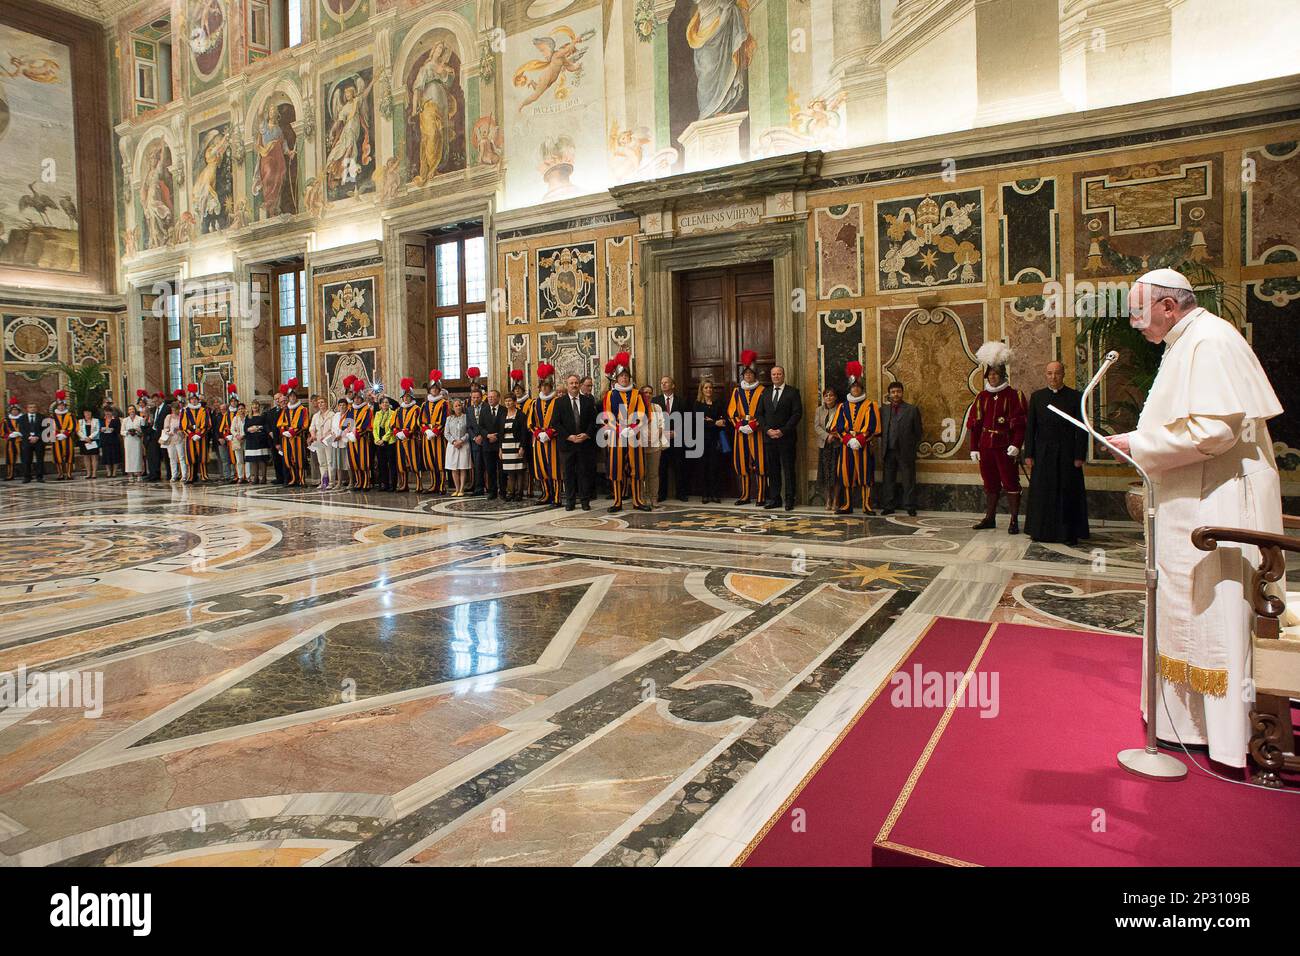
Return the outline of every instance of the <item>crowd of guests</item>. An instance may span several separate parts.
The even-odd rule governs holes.
[[[87,478],[124,476],[131,481],[273,483],[331,491],[420,493],[590,508],[593,499],[607,494],[611,511],[647,510],[670,495],[687,502],[696,488],[703,503],[719,503],[729,481],[739,492],[734,504],[793,510],[798,495],[795,464],[804,403],[780,364],[770,367],[767,383],[760,382],[754,351],[740,355],[737,385],[729,391],[705,379],[694,396],[679,395],[672,377],[661,377],[658,389],[634,386],[630,356],[622,352],[605,365],[608,388],[597,398],[593,378],[569,375],[560,383],[547,362],[537,366],[537,394],[530,394],[520,370],[511,371],[508,388],[490,389],[473,367],[467,396],[453,396],[441,386],[442,372],[431,369],[424,398],[416,398],[414,379],[403,378],[396,395],[354,376],[343,380],[344,395],[332,404],[323,396],[299,397],[297,380],[290,378],[266,404],[242,401],[232,383],[224,403],[203,400],[195,383],[168,396],[137,391],[137,403],[121,412],[107,399],[99,413],[72,414],[62,390],[46,413],[11,399],[6,444],[7,479],[44,481],[46,450],[52,452],[55,479],[70,480],[77,450]],[[1000,497],[1007,495],[1011,534],[1019,534],[1020,455],[1041,474],[1031,485],[1030,533],[1038,540],[1074,542],[1088,533],[1082,471],[1086,439],[1047,409],[1050,404],[1077,412],[1078,393],[1063,387],[1063,365],[1048,365],[1048,386],[1028,401],[1006,381],[1007,347],[992,342],[980,351],[986,380],[966,419],[971,458],[979,464],[987,512],[975,529],[993,528]],[[827,509],[842,514],[917,514],[916,459],[923,435],[920,409],[906,400],[903,382],[890,382],[883,405],[866,397],[861,364],[855,361],[845,365],[846,394],[825,388],[814,415],[819,493]]]

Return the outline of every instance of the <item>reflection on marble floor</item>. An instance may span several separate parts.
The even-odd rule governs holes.
[[[845,517],[805,508],[790,514],[684,504],[618,515],[428,497],[209,487],[154,488],[104,482],[4,491],[0,518],[0,669],[103,674],[102,715],[52,706],[0,708],[0,863],[152,865],[650,865],[676,859],[727,864],[765,817],[751,791],[777,807],[799,780],[787,757],[852,715],[935,614],[1077,626],[1126,635],[1141,630],[1141,553],[1135,528],[1110,527],[1073,549],[972,529],[970,516]]]

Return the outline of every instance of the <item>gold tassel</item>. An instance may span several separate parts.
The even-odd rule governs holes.
[[[1190,666],[1187,662],[1160,655],[1160,674],[1163,679],[1173,684],[1186,684],[1194,691],[1205,696],[1224,697],[1227,691],[1228,675],[1226,670],[1205,668]]]

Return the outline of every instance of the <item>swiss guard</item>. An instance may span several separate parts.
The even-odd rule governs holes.
[[[421,462],[422,468],[430,472],[429,492],[439,495],[446,494],[445,452],[446,448],[445,429],[450,403],[440,384],[444,374],[439,369],[431,369],[429,373],[427,398],[422,407],[419,421],[422,437]]]
[[[399,484],[396,490],[402,492],[409,491],[409,476],[414,473],[417,483],[416,492],[423,491],[419,466],[419,443],[416,439],[421,436],[420,423],[421,412],[413,397],[414,379],[406,376],[399,381],[402,393],[394,424],[394,433],[396,438],[397,462],[399,477]]]
[[[55,401],[51,417],[53,424],[53,436],[49,443],[52,447],[57,476],[62,480],[70,480],[72,476],[75,449],[74,444],[75,420],[69,409],[66,390],[58,390],[55,394]]]
[[[765,456],[762,431],[756,418],[759,400],[765,388],[759,383],[755,363],[758,356],[754,350],[744,350],[739,358],[740,380],[733,392],[727,407],[727,416],[736,430],[732,453],[733,468],[736,474],[741,496],[734,504],[739,505],[748,504],[752,501],[761,506],[766,500]]]
[[[355,492],[369,490],[371,486],[371,469],[373,454],[373,422],[374,408],[364,399],[365,381],[359,377],[350,375],[343,379],[344,390],[350,394],[350,407],[343,424],[344,439],[351,475],[351,491]]]
[[[996,527],[995,517],[1001,493],[1007,493],[1010,516],[1009,534],[1019,534],[1018,514],[1021,494],[1017,471],[1017,461],[1026,430],[1027,404],[1022,393],[1010,387],[1007,377],[1007,366],[1013,357],[1010,347],[1000,340],[983,343],[975,357],[985,368],[985,384],[972,405],[965,425],[970,434],[971,459],[978,463],[986,498],[986,514],[974,527],[975,531]]]
[[[629,352],[620,352],[605,365],[605,374],[611,379],[611,386],[604,396],[599,422],[604,427],[607,461],[607,476],[612,486],[614,503],[608,510],[612,513],[620,512],[625,498],[629,498],[637,510],[650,511],[651,507],[641,500],[640,483],[644,473],[644,437],[649,415],[643,399],[632,383]]]
[[[22,440],[20,425],[22,414],[18,397],[10,397],[8,404],[8,412],[5,424],[5,452],[6,480],[13,480],[16,476],[21,460]]]
[[[280,434],[286,481],[286,486],[305,486],[306,440],[309,429],[309,409],[299,400],[296,390],[299,384],[297,378],[290,378],[281,389],[288,402],[280,412],[277,425]]]
[[[532,463],[533,475],[542,492],[541,502],[547,506],[559,505],[560,471],[559,456],[555,438],[554,417],[557,405],[554,394],[554,368],[551,364],[543,362],[538,364],[536,371],[539,382],[538,396],[528,400],[527,424],[532,438]]]
[[[202,404],[199,393],[199,386],[195,383],[189,383],[186,387],[188,398],[186,406],[181,410],[181,429],[185,436],[185,450],[189,476],[187,483],[193,484],[197,480],[207,481],[208,439],[210,424],[207,410]]]
[[[873,515],[871,491],[875,468],[875,459],[871,442],[880,434],[881,424],[878,404],[865,396],[861,362],[851,361],[846,364],[846,375],[849,386],[848,394],[837,410],[828,430],[842,442],[839,470],[839,476],[844,495],[843,505],[836,509],[838,514],[849,514],[853,511],[855,490],[860,492],[863,514]]]

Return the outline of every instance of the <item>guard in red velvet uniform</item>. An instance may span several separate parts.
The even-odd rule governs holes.
[[[1018,514],[1021,494],[1017,471],[1018,459],[1026,428],[1028,406],[1024,394],[1009,386],[1005,369],[1011,358],[1011,350],[1005,343],[994,341],[981,345],[976,357],[985,367],[985,385],[971,406],[966,423],[970,435],[972,460],[978,463],[986,497],[986,512],[983,520],[974,526],[975,531],[994,528],[997,508],[1001,493],[1007,493],[1010,516],[1009,534],[1019,534]]]

